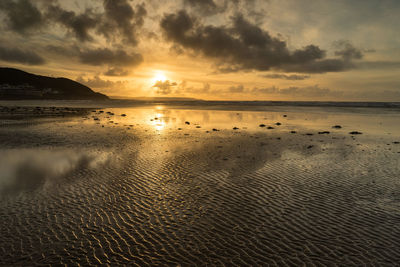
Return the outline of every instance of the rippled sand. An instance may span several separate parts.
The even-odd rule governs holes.
[[[344,266],[377,265],[397,265],[400,259],[400,135],[398,111],[378,109],[338,109],[308,108],[294,110],[279,108],[264,112],[178,109],[163,107],[143,107],[127,109],[107,109],[73,117],[59,118],[55,117],[0,120],[0,265],[66,264],[71,265],[190,265],[340,265]],[[350,131],[361,131],[362,135],[349,135]],[[342,128],[332,129],[339,124]]]

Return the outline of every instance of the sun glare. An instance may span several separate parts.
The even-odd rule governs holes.
[[[165,72],[160,71],[156,71],[152,80],[153,83],[155,83],[159,81],[164,82],[168,79],[167,78],[164,73]]]

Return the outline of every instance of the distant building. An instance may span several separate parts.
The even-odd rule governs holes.
[[[42,97],[44,92],[43,91],[43,90],[38,89],[28,84],[13,85],[7,84],[0,84],[0,97],[3,96],[8,96],[6,97],[15,96],[25,96]]]

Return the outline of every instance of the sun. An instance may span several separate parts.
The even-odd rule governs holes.
[[[164,82],[168,79],[167,78],[164,72],[162,71],[155,71],[155,73],[152,79],[152,83],[154,84],[159,81]]]

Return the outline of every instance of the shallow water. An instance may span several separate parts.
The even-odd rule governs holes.
[[[161,265],[315,265],[332,264],[351,266],[367,264],[394,265],[400,261],[400,143],[399,111],[389,109],[357,108],[334,108],[272,107],[267,111],[222,110],[177,108],[159,105],[146,107],[105,109],[80,117],[9,120],[0,126],[0,265],[66,264],[96,265],[100,264]],[[349,131],[361,131],[362,135],[350,135]],[[342,129],[331,129],[339,124]],[[328,130],[330,134],[317,134]]]

